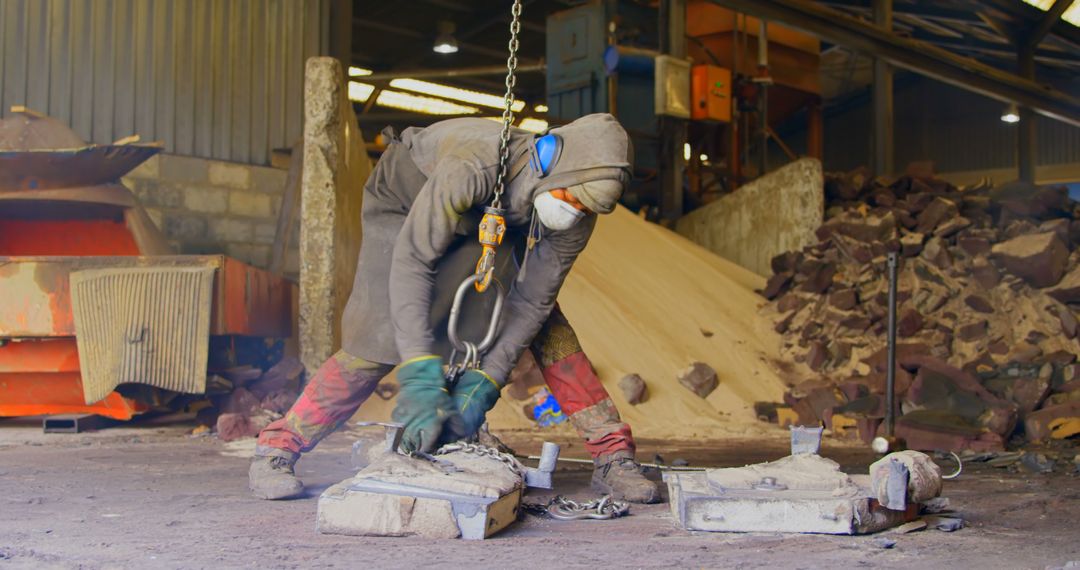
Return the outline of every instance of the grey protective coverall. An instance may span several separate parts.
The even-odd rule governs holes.
[[[461,118],[440,122],[426,128],[406,128],[398,142],[391,143],[365,187],[362,213],[363,239],[354,285],[342,319],[343,350],[372,362],[391,364],[430,354],[448,355],[446,324],[453,295],[460,282],[473,273],[481,249],[477,242],[478,226],[485,207],[492,201],[498,165],[499,123],[483,119]],[[533,210],[533,200],[539,193],[605,178],[627,183],[631,174],[629,139],[612,116],[596,113],[550,131],[563,137],[563,150],[549,175],[543,176],[528,167],[518,169],[502,199],[509,231],[499,251],[496,278],[510,291],[497,339],[483,360],[483,370],[502,384],[549,316],[566,275],[593,232],[595,215],[562,232],[542,228],[542,238],[529,253],[524,277],[516,279]],[[485,327],[491,295],[471,295],[461,327],[463,339],[479,339]],[[524,165],[534,133],[512,129],[510,165]]]

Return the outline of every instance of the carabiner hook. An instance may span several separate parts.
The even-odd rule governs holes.
[[[502,286],[498,281],[494,281],[496,288],[496,298],[485,337],[478,343],[464,342],[459,338],[457,331],[458,321],[460,317],[463,300],[470,287],[478,283],[484,276],[475,274],[468,277],[458,286],[450,312],[447,333],[448,338],[456,353],[463,351],[466,355],[466,365],[473,364],[474,367],[479,365],[480,356],[493,345],[497,332],[503,309],[505,297],[505,292]]]

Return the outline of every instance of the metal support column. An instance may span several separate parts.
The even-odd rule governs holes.
[[[328,55],[338,59],[348,75],[348,69],[352,62],[352,38],[353,4],[352,0],[333,0],[329,4],[328,25],[329,29],[328,40]]]
[[[1017,152],[1018,180],[1035,183],[1036,153],[1036,117],[1034,112],[1026,106],[1019,106],[1019,120],[1017,136]],[[1018,58],[1018,74],[1027,79],[1034,80],[1035,63],[1034,58],[1035,47],[1027,43],[1023,43],[1019,51]]]
[[[893,69],[882,57],[875,57],[873,65],[873,134],[874,138],[873,149],[874,154],[873,159],[874,171],[880,175],[888,175],[894,172],[894,156],[893,141],[894,137],[893,108]],[[892,0],[873,0],[873,8],[874,24],[889,34],[892,29]]]
[[[661,138],[659,163],[660,169],[660,196],[661,218],[675,220],[682,216],[684,208],[684,194],[683,183],[685,167],[684,148],[687,141],[687,122],[673,117],[659,117],[660,130],[659,134]],[[681,58],[686,57],[686,0],[660,0],[660,48],[663,53]]]

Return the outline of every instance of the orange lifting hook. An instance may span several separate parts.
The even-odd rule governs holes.
[[[476,282],[474,286],[477,292],[483,293],[489,287],[494,271],[496,248],[502,243],[506,230],[505,209],[490,207],[485,207],[485,213],[479,225],[479,232],[478,239],[483,249],[476,266],[476,275],[481,277]]]

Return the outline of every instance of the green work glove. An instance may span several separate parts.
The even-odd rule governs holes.
[[[402,450],[408,452],[431,452],[435,447],[446,422],[459,417],[445,383],[441,358],[435,355],[411,359],[402,364],[398,371],[397,377],[400,385],[400,390],[392,417],[394,421],[404,424],[401,446]]]
[[[448,427],[446,435],[452,437],[451,441],[468,438],[475,435],[485,421],[486,413],[492,409],[500,396],[500,387],[492,378],[481,370],[471,369],[465,372],[454,386],[451,395],[454,403],[460,415],[460,420]]]

